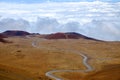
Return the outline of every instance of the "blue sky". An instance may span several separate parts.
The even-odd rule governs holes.
[[[120,2],[120,0],[0,0],[0,2],[9,2],[22,3],[34,3],[47,2],[49,1],[54,2],[76,2],[79,1],[77,2],[85,1],[92,2],[93,1],[97,1],[110,2]]]

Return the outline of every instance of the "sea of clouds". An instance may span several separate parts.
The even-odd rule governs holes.
[[[8,30],[21,30],[28,31],[34,33],[38,33],[45,34],[59,32],[77,32],[85,35],[91,37],[103,40],[114,41],[120,41],[120,2],[113,3],[105,2],[96,1],[92,2],[55,2],[37,3],[30,4],[24,3],[25,4],[21,3],[22,4],[16,3],[0,3],[0,32],[2,32]]]

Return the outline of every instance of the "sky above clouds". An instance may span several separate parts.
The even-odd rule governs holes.
[[[90,2],[97,1],[110,2],[119,2],[119,0],[0,0],[2,2],[9,2],[22,3],[35,3],[48,2],[83,2],[87,1]]]
[[[99,39],[106,40],[116,41],[120,41],[120,1],[118,0],[4,0],[0,0],[0,32],[2,32],[8,30],[23,30],[36,33],[42,33],[42,34],[58,32],[77,32],[85,35],[88,36]]]

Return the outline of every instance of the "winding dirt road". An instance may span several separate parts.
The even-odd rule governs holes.
[[[92,65],[91,67],[88,63],[88,57],[83,53],[78,51],[72,50],[64,50],[66,51],[74,53],[79,55],[83,57],[83,61],[82,61],[84,65],[86,68],[86,70],[52,70],[45,73],[45,75],[53,79],[58,80],[64,80],[54,75],[53,73],[62,72],[86,72],[93,71]],[[55,50],[56,50],[56,49],[48,47],[43,47],[45,46],[40,47],[42,46],[37,46],[37,44],[38,40],[34,40],[32,43],[32,46],[36,48],[45,48],[49,50],[52,50],[50,49]],[[30,37],[29,36],[29,38],[30,38]],[[39,39],[39,41],[40,41],[40,40]]]
[[[64,80],[54,75],[53,74],[53,73],[62,72],[88,72],[93,70],[93,69],[88,63],[88,57],[84,55],[84,54],[77,51],[75,52],[74,53],[78,54],[83,57],[83,64],[85,65],[86,69],[87,70],[54,70],[47,72],[46,71],[46,76],[47,76],[56,80]],[[72,52],[73,52],[73,51],[72,50]]]

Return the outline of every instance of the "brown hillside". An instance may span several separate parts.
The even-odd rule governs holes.
[[[25,31],[12,30],[9,30],[2,33],[3,34],[7,36],[24,36],[29,35],[31,34]]]
[[[7,41],[2,38],[6,38],[6,36],[2,34],[0,34],[0,42],[6,43]]]
[[[46,39],[66,39],[66,35],[63,33],[56,33],[54,34],[50,34],[45,36]]]
[[[117,64],[113,65],[108,65],[104,67],[103,68],[102,70],[91,74],[91,75],[86,76],[84,80],[120,80],[120,74],[119,76],[120,70],[120,64]]]
[[[58,33],[50,34],[45,36],[46,39],[85,39],[92,40],[96,40],[98,39],[94,39],[83,35],[78,33],[72,32],[68,32],[66,33]]]

